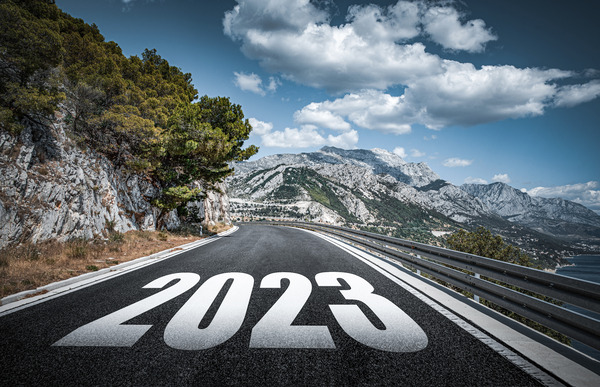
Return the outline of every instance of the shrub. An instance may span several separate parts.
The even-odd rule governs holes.
[[[110,242],[119,243],[125,242],[124,241],[124,234],[119,232],[114,232],[110,234],[109,239]]]
[[[27,260],[31,261],[35,261],[39,259],[41,255],[41,252],[38,246],[31,242],[26,242],[22,247],[22,257]]]
[[[71,259],[85,259],[88,253],[88,242],[82,238],[78,238],[68,242],[66,248],[66,256]]]

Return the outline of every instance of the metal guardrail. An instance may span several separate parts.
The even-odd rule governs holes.
[[[369,232],[336,226],[301,222],[260,222],[264,224],[291,226],[320,231],[324,231],[396,259],[416,269],[473,294],[484,298],[495,304],[507,309],[566,335],[587,345],[600,350],[600,321],[591,317],[481,278],[483,276],[503,283],[595,312],[600,313],[600,284],[564,276],[488,258]]]

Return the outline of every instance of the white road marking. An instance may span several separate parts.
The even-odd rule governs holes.
[[[261,289],[269,288],[274,289],[281,288],[281,279],[287,279],[289,284],[285,291],[276,302],[251,330],[250,348],[316,348],[335,349],[336,347],[327,326],[292,325],[294,321],[305,305],[312,292],[312,282],[304,276],[296,273],[284,272],[270,273],[263,278],[260,285]]]
[[[347,252],[379,272],[395,283],[415,296],[467,332],[472,335],[532,377],[547,386],[563,386],[563,384],[542,370],[508,348],[459,317],[434,300],[428,297],[420,291],[407,283],[409,275],[398,268],[376,257],[335,238],[313,231],[302,229],[302,230],[317,236]]]

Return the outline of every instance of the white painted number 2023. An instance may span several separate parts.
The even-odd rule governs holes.
[[[246,273],[222,273],[206,280],[169,322],[165,329],[164,340],[172,348],[184,350],[201,350],[214,347],[230,339],[241,328],[247,312],[255,279]],[[316,275],[315,280],[319,287],[341,287],[340,279],[350,286],[348,290],[339,290],[346,300],[360,302],[371,310],[384,325],[386,329],[379,329],[372,323],[356,304],[329,305],[331,312],[343,330],[351,337],[362,344],[381,350],[395,352],[414,352],[424,349],[428,343],[427,335],[409,316],[388,299],[374,293],[374,288],[364,279],[354,274],[341,272],[324,272]],[[336,348],[327,326],[305,326],[292,324],[312,293],[312,285],[309,279],[297,273],[280,272],[267,275],[261,282],[260,288],[281,288],[283,278],[289,281],[288,287],[278,300],[252,329],[250,348]],[[200,280],[200,275],[192,273],[178,273],[161,277],[143,287],[160,289],[177,279],[175,284],[151,296],[78,328],[54,344],[56,346],[100,346],[131,347],[150,329],[151,325],[124,324],[128,321],[169,301],[194,287]],[[200,328],[200,323],[228,280],[232,283],[208,326]]]

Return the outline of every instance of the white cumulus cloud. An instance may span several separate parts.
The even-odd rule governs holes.
[[[525,189],[521,190],[532,196],[536,196],[548,198],[561,198],[581,204],[591,209],[600,214],[600,183],[597,181],[588,181],[590,182],[577,184],[549,187],[536,187],[529,190]]]
[[[351,123],[363,128],[398,134],[410,133],[412,125],[421,124],[435,130],[454,125],[469,126],[512,118],[542,115],[546,109],[554,107],[569,107],[595,99],[600,95],[600,80],[577,83],[567,81],[576,75],[572,72],[555,69],[519,68],[510,65],[480,66],[446,59],[427,52],[425,44],[429,39],[448,49],[475,52],[482,52],[486,44],[497,38],[481,19],[467,20],[451,0],[440,3],[400,0],[387,7],[372,5],[351,6],[348,10],[345,24],[331,25],[332,12],[322,5],[329,3],[304,0],[272,1],[254,0],[237,0],[237,5],[225,14],[223,25],[225,34],[240,44],[245,56],[258,61],[263,68],[291,81],[345,95],[337,99],[308,105],[298,113],[298,123],[348,131],[346,124]],[[260,94],[270,89],[250,78],[246,87]],[[395,86],[403,86],[403,95],[396,95],[385,91]]]
[[[555,106],[560,107],[570,107],[590,101],[600,96],[600,81],[595,80],[585,84],[571,85],[567,85],[560,88],[557,93],[554,102]]]
[[[283,130],[273,130],[273,123],[261,121],[255,118],[249,118],[249,122],[253,128],[252,133],[261,137],[261,145],[268,147],[289,148],[302,148],[326,146],[333,146],[346,149],[354,148],[358,142],[359,138],[357,131],[351,130],[338,135],[326,134],[321,133],[315,125],[303,125],[299,128],[286,128]]]
[[[508,174],[497,174],[493,176],[492,181],[497,182],[506,183],[504,184],[509,184],[511,181],[510,176],[509,178]]]
[[[519,69],[512,66],[483,66],[480,70],[471,64],[465,64],[453,61],[444,61],[442,66],[444,70],[441,74],[411,80],[402,96],[394,96],[381,90],[367,89],[347,94],[340,98],[311,104],[303,108],[321,112],[322,116],[329,112],[338,117],[342,117],[363,128],[394,134],[405,134],[411,132],[412,125],[420,124],[436,130],[451,125],[469,126],[511,118],[542,115],[550,99],[557,94],[557,87],[549,81],[568,77],[571,73],[557,70]]]
[[[470,166],[473,162],[473,160],[469,160],[457,158],[447,158],[442,164],[446,167],[463,167]]]
[[[471,52],[480,52],[484,50],[486,42],[498,39],[491,31],[487,29],[484,21],[480,19],[467,21],[465,24],[461,23],[461,16],[455,8],[447,6],[445,7],[432,7],[426,11],[423,20],[425,30],[431,37],[436,42],[440,44],[445,48],[456,50],[463,50]]]
[[[359,92],[345,95],[343,98],[339,98],[332,101],[327,101],[316,103],[311,103],[301,110],[296,114],[304,116],[303,111],[308,110],[314,113],[318,112],[322,116],[330,115],[338,117],[341,121],[342,117],[363,128],[381,131],[385,133],[400,134],[411,133],[410,119],[406,116],[412,116],[413,112],[409,111],[411,107],[403,102],[404,97],[395,97],[380,91],[374,90],[364,90]],[[317,120],[310,121],[307,116],[306,123],[320,124]]]
[[[479,70],[472,64],[445,60],[442,66],[444,71],[436,75],[420,78],[410,82],[404,94],[403,102],[408,106],[406,110],[412,112],[412,122],[423,124],[431,128],[440,128],[451,125],[467,126],[513,118],[542,115],[547,103],[556,93],[556,87],[551,81],[568,77],[571,73],[559,70],[519,69],[513,66],[482,66]]]
[[[395,40],[414,35],[414,6],[410,2],[399,1],[396,6],[384,9],[376,6],[352,7],[346,24],[335,26],[330,24],[331,15],[308,0],[272,1],[252,0],[238,0],[238,5],[226,13],[223,23],[225,34],[241,43],[241,49],[247,57],[258,60],[262,67],[274,73],[282,73],[287,78],[303,84],[335,91],[375,88],[380,89],[404,82],[414,76],[436,73],[439,67],[439,57],[425,52],[425,47],[422,43],[396,44]]]
[[[402,158],[406,158],[407,156],[407,154],[404,148],[402,147],[396,147],[395,149],[394,147],[393,153],[397,155]]]
[[[249,91],[262,96],[266,95],[267,91],[274,92],[281,83],[279,80],[274,77],[269,77],[269,83],[266,85],[263,84],[263,81],[260,76],[254,73],[247,74],[247,73],[240,72],[242,73],[234,72],[235,78],[234,83],[237,87],[243,91]]]
[[[398,1],[395,5],[391,5],[385,8],[373,4],[365,5],[354,5],[349,8],[347,19],[351,24],[356,34],[372,42],[383,41],[394,42],[414,38],[420,34],[420,22],[422,3],[416,2]]]
[[[316,103],[311,103],[295,113],[294,116],[295,121],[301,124],[311,124],[322,127],[340,131],[347,131],[351,129],[351,125],[347,122],[338,114],[331,110],[321,109],[320,104]]]
[[[484,179],[480,178],[475,178],[470,176],[466,178],[465,177],[464,183],[469,184],[488,184],[488,181]]]
[[[252,133],[257,134],[260,136],[266,135],[270,133],[271,132],[273,128],[273,124],[269,122],[264,122],[257,119],[253,117],[248,119],[249,122],[252,127],[253,128]]]

